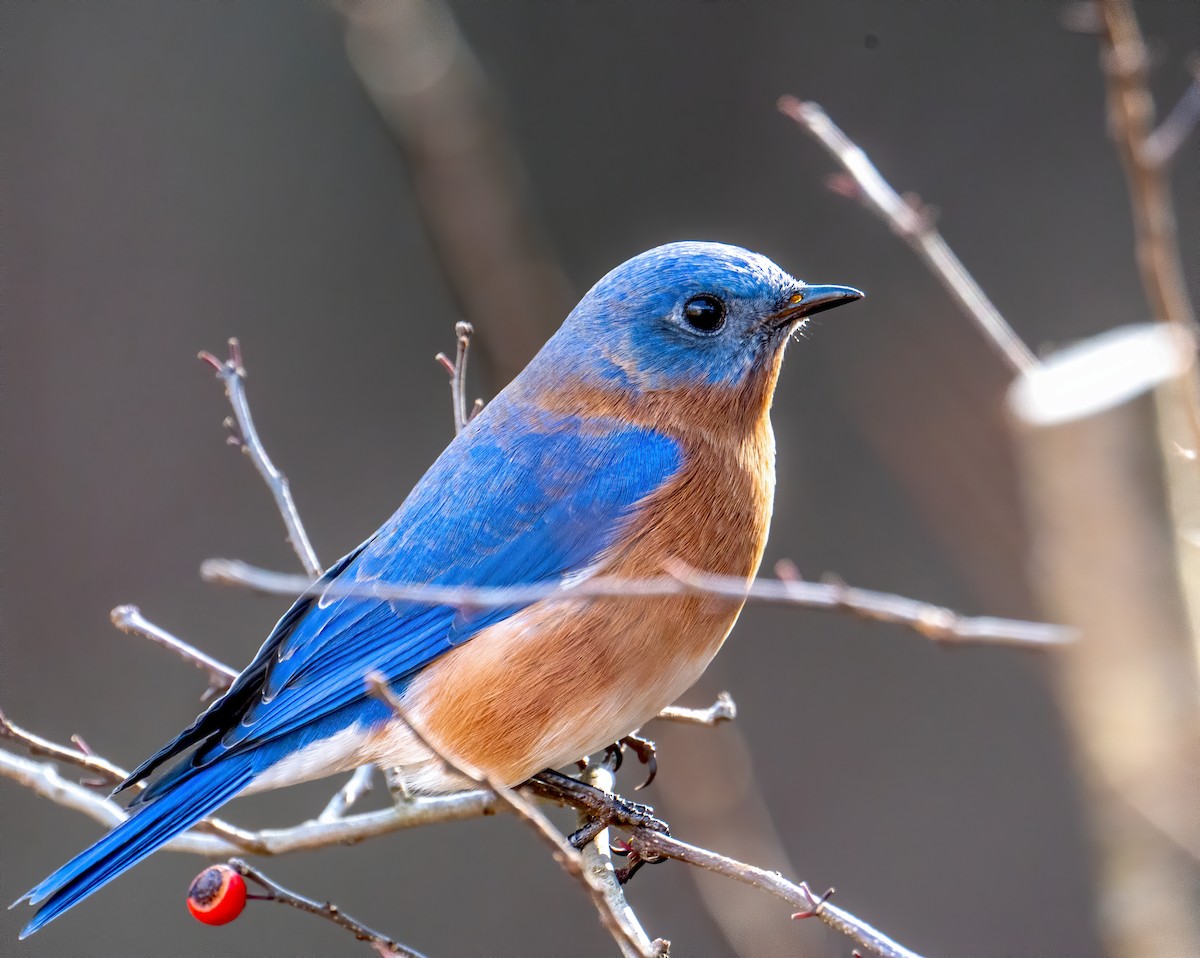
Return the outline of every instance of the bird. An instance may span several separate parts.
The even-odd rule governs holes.
[[[679,697],[699,678],[731,632],[744,600],[706,595],[572,597],[569,589],[597,575],[633,580],[660,576],[670,561],[751,582],[764,554],[774,497],[775,445],[769,413],[786,345],[810,316],[864,296],[852,286],[804,284],[762,255],[721,243],[686,241],[659,246],[618,265],[595,284],[523,371],[454,438],[388,520],[296,600],[228,690],[177,736],[133,771],[116,792],[146,781],[123,822],[20,898],[38,908],[20,937],[32,934],[236,796],[318,778],[373,763],[394,771],[404,789],[417,795],[452,791],[467,784],[430,749],[430,742],[504,786],[515,786],[544,769],[561,767],[627,736]],[[485,608],[371,598],[365,588],[382,582],[455,587],[561,586],[555,596]],[[404,705],[404,718],[367,689],[366,675],[381,675]]]

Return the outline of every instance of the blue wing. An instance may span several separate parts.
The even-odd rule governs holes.
[[[393,517],[377,533],[326,573],[325,581],[342,584],[399,582],[501,587],[554,581],[593,562],[616,538],[636,505],[675,473],[683,460],[678,443],[662,434],[615,421],[582,421],[514,406],[501,396],[443,453]],[[448,650],[518,610],[519,605],[465,613],[454,607],[328,595],[302,599],[292,607],[230,690],[182,734],[132,774],[126,786],[148,775],[156,766],[196,745],[192,758],[139,796],[139,800],[154,798],[183,775],[229,754],[287,741],[289,752],[297,735],[310,728],[321,737],[362,718],[369,707],[362,682],[366,673],[379,670],[395,686]]]

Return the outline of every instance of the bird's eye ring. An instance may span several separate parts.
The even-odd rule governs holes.
[[[724,302],[714,295],[705,293],[694,296],[685,303],[683,309],[683,315],[688,324],[696,330],[707,333],[717,332],[724,324],[726,316],[726,308]]]

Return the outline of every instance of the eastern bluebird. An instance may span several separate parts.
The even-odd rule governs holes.
[[[662,246],[625,262],[596,283],[534,359],[447,447],[390,520],[325,574],[322,583],[412,583],[488,587],[559,583],[567,587],[597,573],[631,580],[661,575],[666,559],[749,581],[757,571],[766,541],[774,491],[774,440],[768,414],[786,342],[807,316],[863,296],[851,287],[805,285],[760,255],[722,244],[688,242]],[[481,610],[373,599],[341,592],[296,600],[231,688],[173,740],[135,770],[118,791],[176,760],[131,802],[132,816],[22,897],[40,907],[21,936],[31,934],[235,796],[334,774],[369,763],[395,769],[413,793],[449,791],[462,785],[364,685],[364,675],[379,671],[399,693],[412,720],[448,751],[509,786],[619,740],[670,704],[698,679],[731,630],[743,602],[702,596],[565,598]]]

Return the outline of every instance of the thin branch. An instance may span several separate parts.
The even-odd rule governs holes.
[[[714,704],[704,709],[700,709],[674,705],[664,708],[656,718],[681,723],[713,727],[723,722],[735,720],[737,713],[736,705],[730,693],[722,691]]]
[[[328,901],[321,903],[295,893],[277,883],[239,858],[231,858],[227,864],[241,876],[256,883],[266,891],[266,895],[253,895],[257,899],[277,902],[325,919],[351,932],[356,939],[370,943],[382,958],[425,958],[420,953],[372,929],[342,911],[339,906]]]
[[[786,95],[778,99],[778,109],[812,135],[843,167],[851,179],[845,186],[839,184],[835,191],[850,195],[889,225],[894,233],[918,254],[941,284],[959,304],[1014,372],[1028,371],[1038,365],[1037,359],[1012,329],[947,244],[935,227],[929,211],[913,198],[902,198],[887,182],[862,149],[852,142],[818,104]]]
[[[256,430],[250,411],[245,388],[246,371],[242,359],[240,344],[236,337],[228,340],[230,354],[227,360],[222,361],[208,351],[201,351],[198,355],[201,360],[209,364],[223,382],[234,416],[233,420],[225,420],[231,431],[228,441],[246,454],[270,490],[287,531],[287,538],[304,568],[312,579],[319,578],[323,571],[298,514],[286,476],[277,469],[269,458]]]
[[[113,609],[110,614],[113,625],[124,632],[141,636],[160,646],[169,650],[208,674],[209,686],[205,694],[205,699],[216,693],[224,692],[237,677],[238,672],[199,650],[146,619],[136,605],[122,605]]]
[[[447,371],[450,381],[455,433],[459,434],[483,407],[482,400],[477,399],[468,411],[466,396],[466,369],[470,340],[474,333],[474,327],[469,322],[458,322],[455,327],[457,342],[456,356],[453,362],[443,353],[439,353],[434,357]]]
[[[49,758],[83,769],[93,775],[95,786],[120,784],[128,775],[124,770],[100,756],[78,749],[68,748],[36,735],[14,724],[4,713],[0,710],[0,738],[20,745],[32,755]]]
[[[845,612],[867,619],[902,624],[928,638],[949,643],[991,643],[1037,649],[1056,646],[1072,641],[1073,631],[1056,625],[988,617],[970,617],[918,600],[851,587],[834,578],[820,583],[796,580],[758,580],[748,585],[742,578],[700,572],[678,562],[667,564],[669,575],[632,581],[600,575],[565,587],[555,582],[507,587],[438,586],[415,583],[312,583],[299,576],[266,570],[237,560],[211,559],[202,563],[201,576],[208,581],[239,586],[269,594],[347,596],[482,608],[546,600],[561,601],[618,596],[656,597],[698,594],[816,609]]]
[[[407,803],[376,811],[355,814],[333,821],[309,821],[292,827],[265,829],[253,832],[234,828],[223,823],[228,833],[202,834],[197,828],[178,835],[163,847],[169,850],[213,857],[227,857],[248,852],[268,856],[273,856],[359,842],[405,829],[443,822],[459,821],[495,814],[504,808],[494,796],[484,791],[472,790],[443,796],[415,798]],[[15,781],[56,804],[82,813],[108,827],[115,827],[128,817],[128,810],[98,792],[63,777],[52,762],[36,762],[0,748],[0,776]]]
[[[1099,0],[1102,61],[1106,82],[1110,132],[1116,142],[1128,183],[1134,219],[1136,259],[1154,319],[1192,327],[1195,322],[1181,265],[1175,221],[1165,167],[1146,146],[1154,131],[1155,109],[1149,86],[1149,56],[1130,0]]]
[[[619,945],[623,955],[641,958],[659,958],[663,953],[655,947],[645,948],[635,932],[624,923],[623,916],[612,909],[604,884],[591,871],[584,868],[579,852],[569,844],[536,805],[523,795],[494,780],[486,773],[450,756],[428,738],[427,734],[414,723],[400,700],[379,672],[367,674],[366,683],[372,694],[388,705],[418,741],[453,774],[464,777],[487,789],[504,805],[526,823],[551,851],[556,862],[571,876],[582,884],[596,907],[601,923]]]
[[[317,819],[318,822],[335,821],[344,817],[352,806],[371,789],[374,770],[374,765],[364,765],[356,770],[343,786],[333,795]]]
[[[646,829],[633,829],[628,843],[633,852],[643,859],[670,858],[717,873],[767,892],[796,908],[795,918],[816,917],[828,926],[852,939],[856,944],[881,958],[920,958],[916,953],[894,941],[862,920],[827,901],[830,893],[817,897],[806,883],[794,883],[785,879],[777,872],[768,871],[686,843],[662,833]]]

